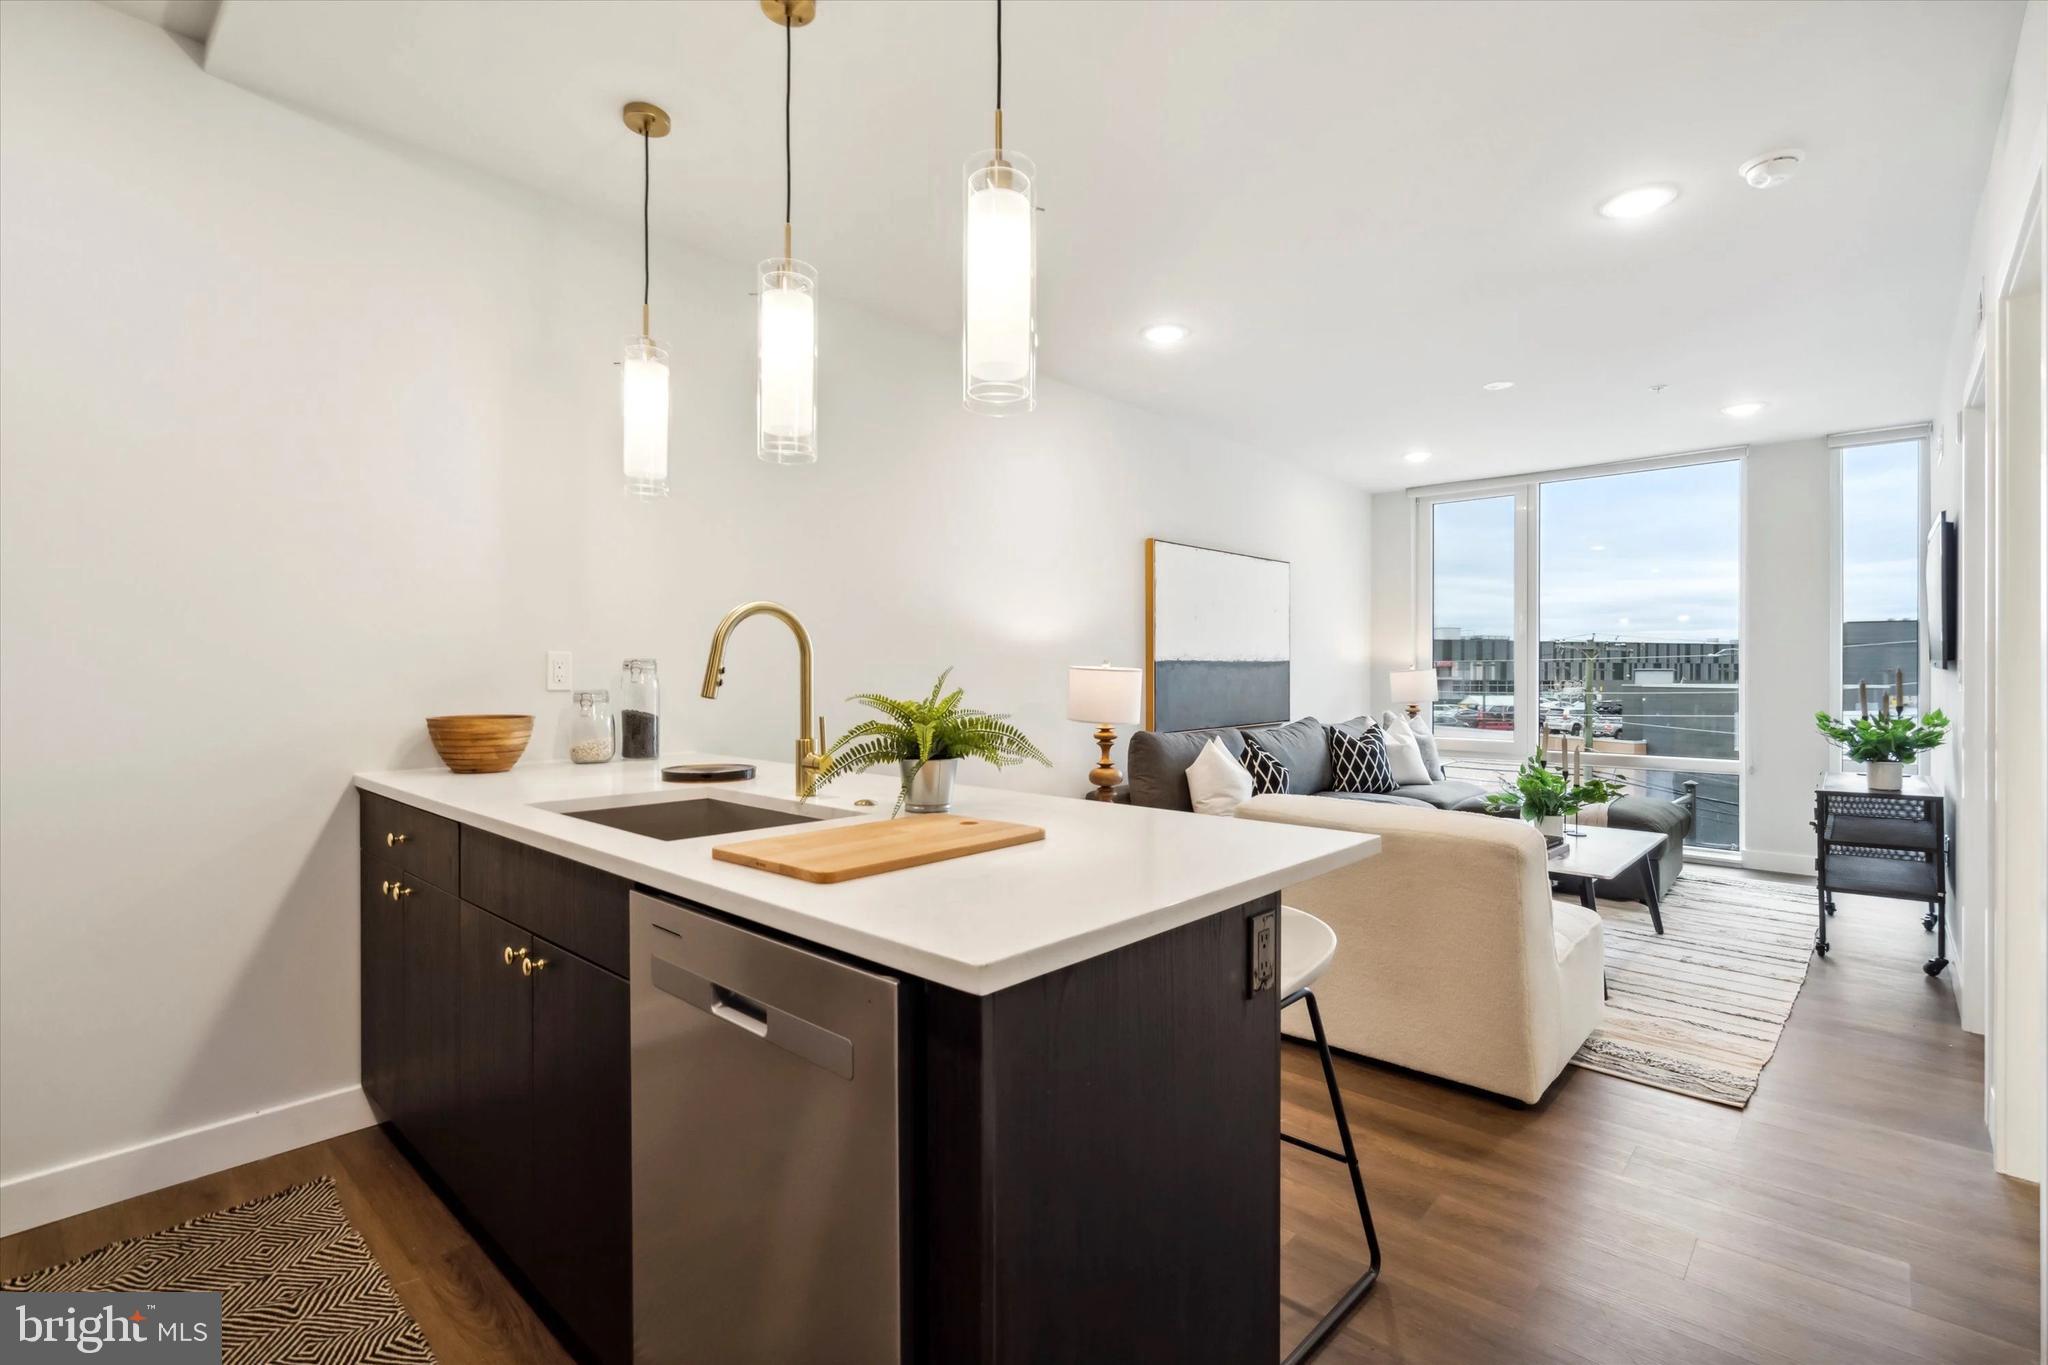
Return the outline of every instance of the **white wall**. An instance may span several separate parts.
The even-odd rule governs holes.
[[[615,356],[637,319],[637,232],[353,137],[208,77],[175,39],[95,4],[0,5],[0,692],[0,1228],[21,1226],[358,1122],[354,770],[432,762],[420,718],[444,711],[536,710],[532,758],[558,758],[561,697],[540,691],[544,649],[573,648],[580,684],[605,684],[629,653],[663,661],[669,745],[782,758],[795,737],[793,649],[770,621],[737,636],[719,703],[694,695],[712,623],[748,597],[780,598],[810,623],[832,723],[852,690],[917,691],[948,663],[976,701],[1012,712],[1060,763],[1013,779],[1049,792],[1085,792],[1090,728],[1063,719],[1067,664],[1143,657],[1142,539],[1154,535],[1292,560],[1295,711],[1348,716],[1366,701],[1368,498],[1187,426],[1048,381],[1034,416],[997,422],[959,411],[956,345],[834,304],[823,265],[822,463],[808,470],[765,467],[753,459],[750,267],[656,243],[654,315],[675,367],[674,498],[649,508],[620,497]]]
[[[2000,125],[1974,216],[1970,258],[1957,292],[1945,365],[1933,402],[1939,414],[1929,502],[1957,519],[1965,569],[1960,671],[1933,675],[1929,699],[1957,717],[1959,740],[1936,769],[1956,797],[1957,894],[1965,926],[1964,1021],[1986,1031],[1986,1111],[1999,1170],[2037,1180],[2048,1165],[2042,1150],[2044,1081],[2043,966],[2042,803],[2040,680],[2048,671],[2040,624],[2042,415],[2042,326],[2038,280],[2015,312],[2000,298],[2022,253],[2028,213],[2037,210],[2048,159],[2048,3],[2028,0]],[[2030,382],[2014,390],[2009,369],[2019,357],[2030,357]],[[2004,618],[2016,615],[2032,622],[2015,634]],[[2006,506],[2013,494],[2033,500],[2035,507]],[[2017,685],[2017,697],[1997,684],[2007,677]]]
[[[1811,819],[1813,780],[1827,764],[1829,751],[1812,726],[1813,712],[1828,707],[1833,684],[1829,502],[1830,453],[1824,437],[1754,446],[1746,459],[1742,567],[1747,605],[1743,625],[1745,760],[1742,795],[1745,863],[1777,871],[1811,871],[1813,859]],[[1415,602],[1412,497],[1400,492],[1379,494],[1373,500],[1372,684],[1377,706],[1385,703],[1388,671],[1413,667]]]

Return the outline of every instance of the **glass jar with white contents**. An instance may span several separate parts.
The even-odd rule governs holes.
[[[573,762],[586,764],[603,763],[613,759],[616,745],[613,718],[608,691],[600,689],[573,692],[574,709],[569,726],[569,753]]]

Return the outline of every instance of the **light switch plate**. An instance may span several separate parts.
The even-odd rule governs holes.
[[[572,652],[564,650],[550,650],[546,656],[546,691],[558,692],[572,690],[573,667]]]

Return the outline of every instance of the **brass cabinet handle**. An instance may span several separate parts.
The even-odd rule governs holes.
[[[388,879],[381,882],[381,889],[380,894],[388,898],[391,894],[392,883]]]
[[[394,847],[408,843],[408,836],[402,833],[388,832],[386,836],[387,847]]]
[[[399,882],[393,881],[390,885],[390,896],[395,902],[414,894],[414,888],[406,886]]]
[[[524,958],[528,952],[528,948],[507,946],[503,951],[503,960],[505,965],[510,966],[518,959]]]
[[[521,959],[521,966],[522,974],[529,977],[544,969],[548,964],[548,960],[544,958],[533,958],[527,957]]]

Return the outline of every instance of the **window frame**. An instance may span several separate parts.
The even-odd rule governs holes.
[[[1750,446],[1736,445],[1683,453],[1411,488],[1412,541],[1411,608],[1413,657],[1434,668],[1434,510],[1439,504],[1513,495],[1515,512],[1514,599],[1515,725],[1510,743],[1462,737],[1431,726],[1439,749],[1446,757],[1506,759],[1511,763],[1534,751],[1541,741],[1538,716],[1540,657],[1538,606],[1540,591],[1540,490],[1542,485],[1704,464],[1736,463],[1738,488],[1738,648],[1751,638],[1747,499]],[[1602,768],[1720,773],[1749,777],[1747,734],[1750,708],[1750,668],[1738,669],[1735,758],[1722,759],[1619,753],[1600,755]],[[1747,845],[1748,802],[1738,809],[1737,849],[1725,850],[1687,845],[1687,857],[1736,862]],[[1834,634],[1839,658],[1839,623]],[[1923,453],[1923,498],[1925,494],[1925,461]]]

